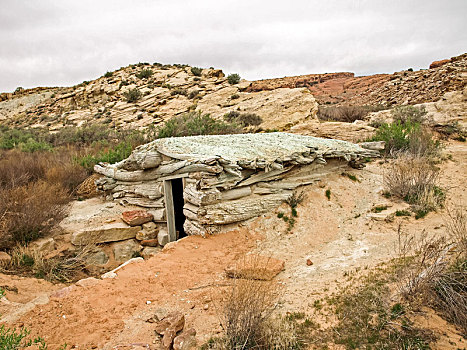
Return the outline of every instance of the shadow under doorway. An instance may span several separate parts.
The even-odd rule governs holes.
[[[178,178],[171,180],[172,184],[172,193],[174,209],[175,223],[175,227],[177,234],[177,240],[187,236],[184,229],[185,217],[183,213],[184,200],[183,193],[183,178]]]

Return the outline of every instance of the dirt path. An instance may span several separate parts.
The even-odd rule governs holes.
[[[298,208],[298,218],[292,233],[286,233],[286,224],[274,213],[259,218],[235,231],[204,239],[200,237],[187,237],[145,262],[129,265],[114,279],[99,280],[96,285],[85,287],[76,286],[62,291],[60,296],[50,296],[50,301],[44,305],[38,305],[15,322],[16,326],[24,325],[38,335],[45,337],[51,350],[56,349],[65,342],[76,349],[143,349],[134,343],[148,344],[152,349],[155,337],[152,324],[144,321],[158,309],[177,310],[185,313],[188,326],[193,326],[197,331],[200,344],[220,330],[216,310],[220,297],[216,286],[228,283],[223,273],[224,268],[247,252],[253,250],[284,260],[287,268],[276,279],[284,288],[280,312],[312,310],[314,301],[335,288],[350,273],[371,267],[394,256],[397,239],[396,222],[384,222],[381,218],[408,206],[402,202],[393,202],[381,196],[383,166],[374,161],[361,171],[351,171],[359,181],[337,174],[318,184],[306,187],[306,199]],[[454,156],[443,164],[443,186],[450,188],[448,196],[453,203],[466,205],[467,146],[454,142],[446,150]],[[429,214],[424,220],[402,219],[406,231],[411,233],[432,232],[443,232],[443,212]],[[378,215],[370,212],[374,205],[384,205],[389,207]],[[327,188],[331,190],[330,200],[323,194]],[[310,267],[306,262],[307,258],[314,262]],[[287,211],[286,204],[277,211]],[[52,288],[46,287],[49,294]]]

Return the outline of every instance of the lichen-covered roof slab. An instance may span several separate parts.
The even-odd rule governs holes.
[[[215,157],[224,159],[234,163],[247,160],[259,160],[269,162],[288,159],[298,155],[309,155],[326,158],[342,156],[352,158],[359,156],[375,156],[374,152],[363,148],[356,144],[345,141],[332,139],[326,139],[280,132],[272,133],[241,134],[227,135],[215,135],[180,137],[158,139],[137,148],[134,152],[152,152],[156,151],[176,159],[195,161],[201,161]]]

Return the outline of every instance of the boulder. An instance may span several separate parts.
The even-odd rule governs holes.
[[[136,241],[136,240],[132,239],[131,240],[121,241],[123,242],[118,242],[113,244],[113,251],[115,260],[119,262],[124,262],[134,257],[135,254],[140,252],[142,249],[141,245]]]
[[[255,255],[248,255],[241,261],[227,267],[225,271],[228,277],[233,278],[240,278],[258,280],[270,280],[284,270],[285,266],[284,261],[265,256]]]
[[[141,255],[146,259],[158,254],[162,249],[159,247],[154,247],[146,246],[146,248],[145,246],[141,252]]]
[[[141,230],[141,226],[130,227],[123,223],[115,223],[105,224],[105,225],[91,229],[85,229],[77,231],[72,235],[71,243],[74,245],[86,245],[92,243],[102,243],[120,241],[128,239],[135,238],[137,232]]]
[[[169,235],[167,231],[168,230],[162,229],[159,232],[157,237],[159,245],[164,246],[168,243],[169,243]]]
[[[126,211],[122,213],[122,220],[126,223],[131,226],[139,226],[145,223],[147,223],[153,220],[153,215],[144,210],[134,210],[130,211]]]
[[[179,335],[174,338],[173,343],[173,349],[176,350],[187,350],[194,349],[196,346],[196,337],[195,339],[196,332],[194,328],[190,328],[186,330],[185,330]]]
[[[185,323],[185,319],[184,315],[180,312],[175,311],[169,314],[160,321],[155,324],[155,330],[157,334],[164,335],[169,330],[174,330],[175,332],[176,333],[180,331],[184,328]]]

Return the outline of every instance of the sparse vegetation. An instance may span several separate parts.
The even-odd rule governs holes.
[[[153,74],[153,71],[150,69],[142,69],[140,72],[136,73],[136,77],[140,79],[146,79],[150,78]]]
[[[158,138],[184,136],[203,135],[230,134],[241,133],[242,129],[234,124],[230,124],[214,119],[208,114],[203,114],[200,112],[193,111],[171,119],[165,123],[163,127],[158,130]]]
[[[363,120],[368,113],[385,109],[387,109],[383,106],[320,106],[318,112],[317,116],[320,120],[327,121],[335,121],[346,122],[351,123],[357,120]]]
[[[237,111],[230,111],[229,113],[225,114],[224,119],[232,123],[232,122],[240,124],[244,126],[244,127],[251,126],[256,126],[260,125],[263,121],[261,117],[254,113],[241,113]]]
[[[123,93],[123,95],[129,104],[130,103],[134,103],[139,100],[142,96],[142,95],[141,91],[137,88],[133,88]]]
[[[107,71],[104,75],[105,78],[109,78],[113,76],[113,72]]]
[[[332,190],[328,189],[325,191],[325,195],[329,201],[331,198],[331,191]]]
[[[234,85],[239,83],[241,79],[240,75],[236,73],[232,74],[229,74],[227,78],[229,84]]]
[[[411,212],[408,210],[397,210],[395,213],[395,215],[399,217],[404,216],[411,216]]]
[[[191,67],[191,72],[193,75],[198,77],[201,76],[202,72],[202,69],[198,67]]]
[[[179,95],[187,96],[188,95],[188,91],[186,89],[180,88],[176,88],[172,90],[171,93],[172,96]]]
[[[438,185],[439,169],[431,163],[426,158],[407,155],[403,155],[392,161],[389,168],[384,175],[384,182],[390,194],[399,198],[403,199],[408,203],[412,205],[412,209],[416,214],[416,218],[422,218],[429,212],[437,209],[442,206],[446,195]]]

